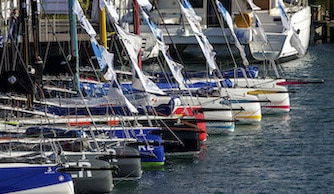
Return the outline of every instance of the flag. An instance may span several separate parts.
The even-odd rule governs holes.
[[[111,80],[116,80],[116,74],[113,69],[114,68],[108,67],[108,69],[106,73],[105,72],[104,77],[105,79],[110,81]]]
[[[100,9],[106,8],[107,11],[113,20],[113,22],[118,23],[119,19],[119,16],[116,10],[116,9],[113,4],[112,1],[108,0],[100,0],[99,3],[100,1],[99,5]]]
[[[182,74],[183,65],[176,62],[172,60],[172,59],[166,50],[165,52],[163,52],[164,57],[173,75],[173,76],[177,82],[181,90],[185,90],[186,88],[185,84],[184,83],[184,78]]]
[[[148,15],[143,11],[142,13],[144,21],[145,21],[146,25],[148,25],[149,29],[150,29],[159,45],[159,49],[162,53],[165,60],[175,79],[178,83],[179,84],[179,88],[182,90],[186,89],[184,82],[184,78],[182,74],[182,71],[183,67],[181,64],[177,63],[174,61],[173,60],[168,53],[168,47],[165,43],[163,39],[163,35],[161,30],[158,28],[156,26],[153,21],[151,21]]]
[[[222,4],[220,1],[216,0],[217,8],[218,6],[218,11],[223,17],[226,22],[227,23],[235,42],[235,45],[238,49],[242,59],[245,66],[249,65],[249,63],[246,57],[246,54],[237,37],[234,32],[232,19],[229,13],[226,9]]]
[[[98,63],[101,70],[105,70],[106,66],[111,67],[113,66],[113,60],[114,56],[113,54],[108,52],[102,45],[98,44],[97,40],[93,37],[90,39],[91,43],[94,53],[97,58]]]
[[[306,54],[306,50],[304,46],[303,46],[301,41],[297,34],[297,33],[293,28],[293,33],[291,37],[290,42],[291,46],[292,46],[296,49],[298,53],[298,57],[301,57],[305,55]]]
[[[148,0],[137,0],[138,4],[142,7],[143,7],[147,10],[150,11],[151,10],[153,6],[151,4]]]
[[[202,19],[200,16],[196,15],[196,14],[191,5],[188,1],[189,0],[181,0],[180,6],[181,8],[182,13],[185,15],[194,33],[202,33],[202,31],[201,27],[200,22]]]
[[[133,65],[132,66],[132,87],[138,90],[143,91],[150,93],[164,95],[166,94],[153,82],[148,78],[143,73],[139,68],[137,64],[137,63]]]
[[[190,25],[191,28],[195,34],[195,37],[200,46],[201,49],[206,59],[206,61],[209,66],[209,70],[211,75],[213,71],[217,69],[217,66],[215,60],[216,53],[213,51],[213,47],[212,46],[207,39],[207,37],[203,34],[202,29],[200,24],[201,18],[202,17],[197,16],[190,3],[186,0],[181,0],[180,5],[182,13],[185,15],[187,20]]]
[[[247,0],[248,3],[253,11],[257,10],[261,10],[261,8],[254,4],[253,1],[254,0]]]
[[[213,71],[217,69],[217,67],[215,59],[216,54],[213,50],[213,47],[209,42],[204,34],[203,33],[201,34],[195,34],[195,38],[196,38],[205,57],[210,69],[210,73],[211,75]]]
[[[102,70],[107,69],[106,73],[104,74],[104,78],[109,81],[111,83],[108,95],[108,101],[117,104],[126,105],[131,112],[134,113],[138,113],[138,111],[128,100],[124,95],[118,82],[117,83],[116,74],[113,67],[113,59],[114,55],[113,54],[108,52],[102,45],[99,45],[94,37],[91,38],[91,42],[93,49],[94,53],[97,58],[99,65]]]
[[[85,16],[80,4],[78,1],[79,0],[75,0],[73,6],[73,12],[77,15],[78,19],[79,20],[81,25],[85,30],[91,37],[95,37],[96,35],[96,33],[94,29],[90,23]]]
[[[125,31],[117,24],[115,24],[117,32],[127,51],[131,58],[137,61],[138,61],[138,57],[137,56],[141,50],[142,41],[141,37],[132,33],[129,33]]]
[[[292,35],[290,39],[290,43],[292,47],[293,47],[297,50],[298,54],[299,57],[304,56],[306,52],[306,50],[297,34],[296,30],[293,27],[285,11],[283,2],[281,1],[283,0],[278,0],[278,6],[280,10],[281,14],[281,16],[282,24],[285,30],[292,30]]]
[[[255,27],[254,29],[255,33],[259,35],[264,43],[268,43],[268,38],[264,30],[260,20],[257,15],[256,13],[253,13],[255,21]]]
[[[113,80],[111,83],[108,94],[108,100],[111,104],[112,103],[119,105],[126,105],[130,112],[134,113],[138,113],[138,111],[132,104],[124,95],[119,84],[116,80]]]
[[[162,45],[166,44],[164,42],[163,35],[162,31],[158,28],[156,26],[152,20],[151,21],[149,17],[143,10],[142,13],[143,19],[146,24],[149,28],[155,37],[157,42]]]
[[[115,24],[118,34],[128,54],[132,65],[133,75],[133,87],[139,90],[143,90],[150,93],[159,94],[164,95],[165,93],[154,83],[148,78],[144,74],[139,68],[138,63],[138,58],[136,53],[135,51],[133,38],[132,40],[130,35],[129,37],[126,32],[117,24]]]
[[[291,26],[290,22],[289,21],[288,17],[285,11],[285,7],[282,1],[283,0],[278,0],[278,7],[280,11],[281,15],[281,18],[282,24],[285,30],[290,30]]]

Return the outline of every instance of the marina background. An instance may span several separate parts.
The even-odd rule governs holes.
[[[115,188],[111,193],[242,193],[329,193],[332,189],[333,167],[331,166],[333,161],[332,140],[332,107],[333,82],[332,75],[333,45],[328,44],[318,45],[314,44],[309,47],[309,52],[305,57],[287,62],[280,61],[285,73],[284,77],[289,77],[310,79],[315,78],[324,79],[325,83],[321,84],[290,86],[290,90],[297,91],[290,96],[292,108],[291,112],[285,114],[264,116],[260,124],[250,125],[237,125],[234,132],[228,135],[210,135],[207,141],[202,144],[202,150],[199,154],[183,156],[167,156],[166,164],[162,168],[156,169],[144,169],[144,174],[135,181],[114,181]],[[203,68],[205,63],[201,53],[191,51],[183,55],[185,62],[186,69],[198,71]],[[223,70],[229,65],[233,65],[230,58],[223,57],[217,59]],[[30,110],[32,106],[32,97],[29,93],[27,106]],[[330,27],[322,27],[322,32],[328,32],[332,35]],[[26,56],[24,64],[29,64],[29,58]],[[324,40],[328,39],[327,33],[323,33]],[[64,37],[69,38],[66,30]],[[224,53],[217,48],[217,53]],[[93,187],[100,188],[93,183]],[[112,185],[110,180],[107,185]],[[76,66],[80,62],[76,60]],[[103,175],[103,181],[107,176]],[[37,54],[36,59],[40,58]]]
[[[319,78],[325,80],[325,84],[311,85],[301,85],[288,88],[297,92],[291,95],[291,112],[284,115],[265,115],[259,125],[237,125],[234,132],[229,135],[209,136],[203,146],[203,151],[198,155],[180,158],[168,156],[164,168],[160,170],[144,171],[142,178],[134,182],[115,182],[115,187],[112,193],[146,193],[256,193],[331,193],[334,188],[334,140],[334,118],[333,114],[334,102],[334,75],[333,63],[334,59],[334,44],[311,44],[305,57],[281,64],[287,77]]]
[[[334,2],[329,0],[309,0],[310,4],[312,8],[312,18],[313,28],[312,32],[314,32],[314,36],[313,36],[312,40],[325,43],[328,42],[334,43],[334,35],[333,37],[334,31]]]

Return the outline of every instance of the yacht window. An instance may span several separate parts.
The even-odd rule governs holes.
[[[297,5],[298,4],[298,0],[283,0],[284,3],[291,5]]]

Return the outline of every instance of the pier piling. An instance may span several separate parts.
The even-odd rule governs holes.
[[[334,2],[330,1],[329,0],[326,11],[322,6],[323,5],[311,5],[312,9],[312,22],[313,30],[312,28],[313,36],[313,41],[319,43],[327,43],[329,42],[334,43]]]

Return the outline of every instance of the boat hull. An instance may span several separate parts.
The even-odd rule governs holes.
[[[76,170],[67,169],[66,172],[70,173],[72,177],[74,184],[75,193],[106,193],[111,192],[114,186],[113,181],[112,170],[89,170],[89,168],[93,167],[98,169],[99,168],[111,169],[111,164],[107,161],[97,159],[98,156],[103,156],[102,154],[98,154],[93,152],[87,152],[83,153],[79,152],[78,153],[74,152],[66,152],[64,154],[69,162],[68,162],[70,166],[82,167],[82,170]]]
[[[287,13],[291,15],[290,19],[293,29],[287,30],[289,31],[284,31],[282,24],[277,18],[281,17],[280,16],[277,10],[271,14],[269,10],[256,11],[257,16],[258,15],[268,39],[268,43],[264,43],[262,39],[259,35],[253,34],[253,39],[249,43],[249,47],[251,55],[257,60],[273,60],[290,57],[298,55],[298,51],[291,44],[291,39],[293,34],[293,30],[295,30],[301,42],[301,44],[306,50],[309,45],[311,25],[311,9],[308,5],[302,9],[293,13]]]
[[[204,131],[200,131],[197,126],[197,121],[193,118],[187,119],[183,118],[181,119],[168,119],[154,120],[152,121],[162,128],[162,137],[164,144],[165,154],[173,154],[182,152],[183,154],[190,153],[196,153],[200,152],[201,148],[201,144],[200,135],[202,133],[207,133]],[[148,120],[139,120],[138,122],[143,125],[149,125]]]
[[[117,158],[113,160],[109,160],[112,165],[117,165],[118,169],[117,171],[113,173],[113,179],[116,180],[137,180],[141,178],[142,177],[141,158],[138,148],[136,148],[128,146],[123,146],[119,147],[114,147],[112,148],[116,150],[116,154]]]
[[[133,127],[135,128],[125,129],[113,128],[110,130],[103,130],[108,132],[111,138],[115,137],[120,138],[128,138],[128,137],[137,139],[141,144],[137,146],[141,155],[141,159],[142,167],[154,167],[163,166],[165,162],[164,149],[162,138],[162,132],[161,128],[157,127]]]
[[[0,171],[1,175],[0,180],[0,192],[3,193],[66,193],[74,193],[73,182],[70,174],[57,171],[60,167],[56,166],[32,164],[28,164],[14,163],[9,165],[4,163],[0,164],[0,165]]]

